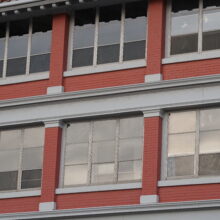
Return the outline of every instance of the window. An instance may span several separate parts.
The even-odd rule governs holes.
[[[70,61],[70,68],[89,66],[94,66],[102,64],[112,63],[140,59],[144,59],[145,57],[146,40],[147,14],[147,1],[143,1],[131,2],[130,3],[94,8],[75,11],[73,16],[70,30],[72,35],[71,41],[72,47]]]
[[[142,170],[142,159],[143,137],[143,116],[137,116],[135,117],[117,118],[78,122],[71,123],[66,126],[65,137],[64,162],[62,184],[65,187],[69,186],[103,184],[125,182],[137,181],[141,180]]]
[[[220,121],[219,117],[220,111],[220,107],[215,109],[208,109],[191,111],[179,112],[174,112],[169,114],[168,125],[168,150],[167,173],[167,178],[199,177],[200,176],[211,176],[220,175]]]
[[[43,16],[41,17],[37,17],[32,19],[18,20],[5,23],[0,23],[0,77],[6,77],[19,75],[32,74],[32,73],[48,71],[49,69],[50,52],[51,40],[52,20],[50,16]]]
[[[43,153],[44,131],[44,127],[32,127],[30,128],[24,128],[0,130],[0,191],[19,190],[34,188],[39,188],[41,185],[41,177],[42,163]]]
[[[167,57],[168,56],[187,53],[201,53],[205,51],[214,50],[220,49],[220,23],[219,19],[220,13],[220,2],[217,0],[192,0],[184,1],[170,0],[169,7],[169,16],[168,23],[169,29]]]

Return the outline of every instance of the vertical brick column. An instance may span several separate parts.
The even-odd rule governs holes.
[[[51,94],[63,92],[64,88],[63,87],[63,72],[66,70],[67,66],[68,45],[69,27],[69,16],[65,14],[61,14],[57,15],[54,15],[53,19],[52,30],[52,41],[51,50],[50,69],[50,73],[49,86],[46,93]]]
[[[147,50],[147,71],[145,77],[145,82],[151,82],[158,81],[162,80],[162,60],[164,52],[164,43],[165,21],[165,11],[166,1],[164,0],[149,0],[148,9],[148,29]]]
[[[144,143],[143,164],[142,187],[142,194],[140,199],[140,203],[142,204],[155,203],[159,201],[158,190],[157,184],[160,177],[160,169],[161,155],[162,123],[162,114],[160,110],[156,110],[158,111],[144,112]]]
[[[52,121],[50,122],[45,122],[45,142],[44,149],[43,166],[42,181],[41,198],[39,206],[39,211],[48,211],[56,209],[55,196],[55,191],[58,186],[59,175],[60,163],[61,141],[62,137],[62,131],[63,123],[60,121]]]

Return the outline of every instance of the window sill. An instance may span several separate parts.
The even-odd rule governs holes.
[[[166,58],[162,59],[162,64],[169,64],[181,62],[185,62],[196,61],[200,60],[211,59],[220,58],[220,50],[216,50],[214,51],[210,51],[204,52],[200,54],[196,53],[185,54],[181,55],[174,55],[171,57]]]
[[[199,178],[183,179],[170,180],[166,180],[158,181],[158,187],[176,186],[191,185],[207,184],[211,184],[220,183],[220,177],[203,177]]]
[[[0,192],[0,199],[16,198],[29,197],[33,197],[42,195],[41,194],[41,190],[31,190],[33,191],[27,190],[29,191],[21,191],[5,192]]]
[[[139,59],[141,60],[126,61],[128,62],[119,63],[115,63],[99,65],[94,67],[93,66],[83,67],[74,68],[68,71],[64,72],[64,77],[74,76],[90,74],[105,72],[112,71],[128,69],[143,67],[146,67],[146,60],[144,59]]]
[[[142,185],[139,181],[138,183],[134,183],[116,184],[103,185],[89,186],[84,186],[68,188],[60,188],[56,189],[56,194],[64,194],[77,193],[94,192],[108,191],[119,190],[135,189],[139,189],[142,188]]]
[[[26,82],[42,80],[50,78],[49,77],[49,72],[43,72],[39,73],[35,73],[27,75],[11,76],[12,77],[1,78],[0,81],[0,85],[15,84]]]

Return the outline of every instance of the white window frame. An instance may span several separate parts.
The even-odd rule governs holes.
[[[40,55],[44,55],[44,53],[31,55],[32,38],[33,22],[33,18],[27,18],[28,21],[29,19],[28,36],[27,48],[26,61],[26,70],[24,74],[11,76],[6,76],[7,70],[7,61],[9,60],[8,57],[8,44],[9,40],[10,24],[11,21],[8,21],[4,23],[6,24],[5,41],[4,55],[3,62],[3,68],[2,77],[0,77],[0,85],[10,84],[24,82],[39,80],[44,79],[48,79],[49,77],[49,69],[48,71],[32,73],[28,72],[30,71],[30,62],[31,56]],[[18,57],[13,57],[15,58],[11,58],[11,59],[20,58]],[[52,42],[52,34],[51,36],[51,44]],[[51,50],[50,53],[51,55]]]
[[[64,72],[64,77],[66,77],[74,75],[82,75],[87,74],[104,72],[109,71],[113,71],[117,70],[134,68],[141,67],[146,67],[147,47],[148,25],[148,15],[147,18],[146,23],[145,56],[143,59],[136,59],[127,61],[123,61],[124,41],[124,34],[125,12],[125,4],[129,2],[134,2],[139,0],[136,0],[132,1],[128,1],[121,3],[122,7],[121,12],[121,19],[120,38],[120,42],[119,61],[117,62],[108,63],[104,64],[97,64],[98,41],[98,37],[99,17],[99,9],[103,6],[95,7],[96,11],[95,20],[95,30],[94,43],[93,60],[93,64],[89,66],[76,67],[72,67],[73,45],[73,40],[75,20],[75,15],[73,10],[73,14],[70,19],[69,30],[69,40],[68,53],[67,66],[67,70],[68,71]],[[133,41],[131,42],[135,42],[137,41]]]
[[[119,117],[115,118],[116,122],[115,139],[115,147],[114,168],[114,182],[110,183],[109,182],[105,183],[91,183],[92,175],[91,171],[92,169],[92,139],[91,134],[92,136],[92,130],[94,122],[99,121],[99,119],[88,120],[86,121],[90,123],[89,145],[88,160],[87,165],[88,163],[87,178],[87,182],[88,183],[84,184],[65,186],[64,184],[65,158],[66,144],[68,123],[67,122],[63,128],[61,156],[60,164],[60,168],[59,189],[57,190],[57,194],[61,194],[65,192],[65,191],[69,192],[69,188],[71,192],[98,191],[104,191],[112,189],[112,190],[116,190],[121,189],[120,186],[123,188],[124,187],[128,187],[129,189],[133,187],[136,188],[142,188],[141,184],[139,184],[142,180],[142,174],[140,179],[136,180],[134,180],[118,181],[118,169],[119,159],[118,161],[119,153],[118,154],[119,146],[119,122],[121,118],[129,118],[129,116],[127,117]],[[143,151],[144,149],[144,127],[143,129],[143,136],[142,141]],[[141,167],[143,167],[143,152],[142,151],[141,166]],[[97,186],[104,186],[100,189],[102,190],[97,190]],[[133,115],[137,117],[143,117],[140,115]],[[114,185],[118,185],[120,187],[114,187]],[[127,160],[130,161],[138,161],[136,160]],[[107,119],[112,119],[110,118],[104,118]],[[142,169],[142,173],[143,172],[143,168]]]
[[[166,32],[165,41],[165,57],[162,61],[163,64],[175,63],[180,62],[184,62],[196,60],[212,59],[215,58],[220,57],[220,49],[216,49],[212,50],[202,51],[202,44],[203,24],[203,0],[199,0],[199,4],[198,11],[199,9],[198,16],[198,32],[197,30],[198,36],[198,49],[196,52],[177,54],[172,55],[170,54],[171,46],[171,30],[172,24],[171,26],[172,20],[172,15],[171,17],[172,11],[172,0],[168,0],[166,10],[166,29],[165,34]],[[212,10],[217,7],[211,7],[208,9],[206,9],[206,11],[210,9],[211,10]],[[220,6],[219,9],[220,11]]]

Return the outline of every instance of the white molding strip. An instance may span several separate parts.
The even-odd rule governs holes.
[[[220,183],[220,177],[199,177],[201,178],[184,179],[168,180],[164,180],[158,181],[158,186],[160,187],[175,186],[192,185],[209,184],[213,184]]]
[[[3,78],[0,79],[0,85],[16,84],[21,83],[35,81],[47,79],[49,79],[49,72],[42,72],[40,73],[35,73],[27,75],[14,76]]]
[[[71,70],[64,72],[64,77],[74,76],[81,75],[91,74],[105,72],[110,72],[119,70],[123,70],[128,69],[142,67],[146,67],[146,61],[145,59],[141,60],[143,59],[140,60],[128,61],[127,62],[119,63],[106,64],[94,66],[74,68]]]
[[[8,192],[1,192],[0,195],[0,199],[18,198],[27,197],[33,197],[40,196],[41,194],[41,190],[35,190],[31,191],[24,191]]]
[[[140,198],[140,204],[147,204],[158,203],[159,201],[159,196],[157,195],[141,195]]]
[[[62,86],[51,86],[53,87],[48,87],[47,90],[47,94],[49,95],[54,94],[58,94],[64,92],[64,87]]]
[[[78,193],[93,192],[108,191],[121,190],[134,189],[138,189],[142,188],[142,184],[140,183],[127,183],[129,184],[124,183],[126,184],[114,184],[106,185],[88,186],[75,187],[69,188],[62,188],[56,189],[56,194],[63,194]]]
[[[56,203],[54,202],[42,202],[44,203],[39,203],[39,211],[42,212],[48,211],[52,211],[56,209]]]
[[[154,109],[156,110],[143,111],[144,117],[144,118],[159,117],[163,118],[163,111],[159,109]]]
[[[44,122],[45,126],[45,128],[51,128],[58,127],[63,128],[64,127],[64,123],[60,120],[53,120],[51,121],[46,121]]]

